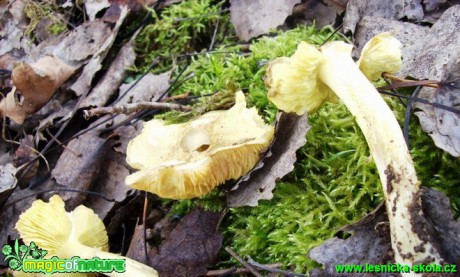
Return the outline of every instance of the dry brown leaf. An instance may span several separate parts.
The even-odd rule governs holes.
[[[278,122],[275,139],[265,158],[258,164],[254,170],[240,180],[233,190],[228,193],[228,203],[230,207],[251,206],[257,206],[259,200],[268,200],[273,198],[272,190],[276,187],[276,182],[294,169],[294,164],[296,161],[296,151],[306,143],[306,134],[311,127],[308,124],[307,115],[299,116],[292,114],[281,113]]]
[[[423,212],[429,224],[428,231],[432,240],[436,241],[435,245],[437,245],[438,249],[442,249],[442,256],[448,263],[457,265],[457,268],[460,268],[460,221],[454,219],[449,199],[446,195],[436,190],[426,187],[421,187],[422,197],[422,204]]]
[[[320,263],[324,264],[324,270],[314,269],[310,272],[310,276],[343,276],[336,272],[336,265],[341,264],[354,264],[358,265],[371,264],[386,264],[393,261],[393,255],[390,242],[390,233],[389,224],[384,205],[380,205],[375,211],[361,219],[356,223],[342,228],[341,231],[353,234],[349,239],[343,239],[335,237],[314,248],[309,252],[308,257]],[[393,276],[388,274],[381,276]]]
[[[445,1],[442,3],[434,0],[427,6],[426,0],[404,0],[406,1],[396,0],[383,1],[377,0],[350,0],[348,3],[344,19],[344,28],[345,32],[351,31],[353,33],[355,32],[355,28],[363,16],[379,17],[382,18],[399,20],[405,18],[412,21],[419,22],[424,21],[435,22],[445,10],[458,3],[449,1]]]
[[[52,56],[46,56],[31,64],[24,62],[17,63],[13,69],[12,74],[13,90],[0,103],[0,111],[6,116],[13,120],[18,124],[22,124],[25,118],[31,115],[37,111],[47,103],[57,89],[74,73],[75,69],[62,62],[60,59]]]
[[[158,75],[155,75],[150,73],[146,75],[125,95],[119,101],[116,105],[122,105],[130,103],[145,102],[153,102],[157,101],[162,93],[166,91],[169,87],[169,83],[171,71],[169,71]],[[122,95],[134,84],[130,83],[131,84],[124,84],[120,86],[120,95]]]
[[[95,74],[102,67],[101,64],[104,59],[105,58],[115,39],[121,26],[129,12],[126,6],[122,6],[120,14],[115,26],[112,30],[106,30],[105,33],[100,34],[105,38],[101,40],[97,39],[101,42],[97,44],[98,48],[94,49],[92,53],[87,53],[84,55],[77,56],[71,51],[82,51],[77,48],[74,48],[70,50],[64,49],[60,50],[65,54],[68,52],[73,54],[74,61],[77,57],[77,60],[86,59],[89,55],[93,55],[89,61],[84,68],[83,71],[77,80],[70,88],[70,89],[74,91],[77,96],[86,95],[91,87],[91,83]],[[100,22],[97,20],[91,22],[94,22],[107,26],[108,24]],[[78,41],[68,41],[71,43],[78,44]],[[87,32],[93,32],[90,28]]]
[[[294,18],[304,20],[302,24],[310,25],[315,24],[316,28],[321,28],[328,25],[334,25],[337,19],[338,15],[344,12],[346,8],[346,2],[349,0],[343,0],[339,1],[335,0],[325,0],[321,1],[313,0],[305,0],[300,4],[295,6],[292,15]]]
[[[204,275],[207,271],[206,267],[212,263],[217,259],[219,251],[222,245],[222,235],[216,230],[221,214],[200,209],[196,209],[185,216],[175,229],[171,233],[168,239],[161,244],[159,250],[158,254],[152,257],[152,265],[159,273],[161,277],[170,276],[189,276],[191,277]]]
[[[126,257],[130,258],[143,263],[148,263],[147,258],[145,254],[145,243],[146,243],[144,239],[144,225],[139,225],[135,228],[134,232],[129,248],[126,254]],[[148,231],[150,230],[145,230]]]
[[[246,41],[257,36],[268,33],[270,29],[273,29],[283,24],[287,17],[292,14],[293,8],[295,5],[301,2],[301,0],[280,0],[276,1],[266,0],[255,0],[251,1],[237,0],[230,0],[231,5],[230,10],[231,20],[235,28],[236,33],[240,39]]]
[[[9,163],[4,165],[0,165],[0,206],[4,204],[4,203],[9,197],[13,191],[16,186],[17,182],[16,176],[17,168],[11,163]]]
[[[311,250],[309,254],[310,258],[325,265],[324,270],[314,269],[310,272],[311,276],[343,276],[336,272],[336,264],[354,264],[358,265],[371,264],[381,264],[394,263],[390,240],[389,225],[384,206],[380,205],[376,210],[355,223],[342,228],[341,231],[353,234],[350,238],[342,239],[336,237],[328,240],[321,245]],[[427,227],[428,235],[426,239],[439,249],[443,259],[448,263],[460,266],[460,222],[455,220],[452,213],[448,197],[442,193],[433,189],[426,187],[421,187],[421,197],[424,215],[424,219],[428,223]],[[394,276],[386,274],[381,276]]]
[[[0,56],[1,56],[14,50],[22,50],[27,53],[35,46],[28,38],[24,36],[24,15],[22,7],[24,3],[23,1],[13,1],[11,5],[0,8]]]
[[[57,47],[53,49],[53,55],[59,58],[66,63],[75,67],[79,67],[88,60],[91,56],[96,55],[101,51],[101,48],[105,42],[111,35],[111,30],[108,24],[100,20],[96,20],[90,22],[84,23],[73,30],[69,33]]]
[[[16,175],[19,181],[19,185],[22,189],[22,187],[28,185],[30,180],[36,175],[39,167],[39,161],[34,159],[38,156],[38,152],[36,149],[35,151],[34,138],[32,135],[27,135],[26,137],[20,140],[20,146],[16,150],[13,155],[13,164],[18,170]]]
[[[93,185],[91,191],[99,193],[107,198],[112,199],[118,202],[121,202],[125,200],[131,190],[125,184],[124,180],[130,173],[130,172],[126,163],[126,157],[122,154],[110,149],[104,158],[105,161],[101,163],[101,168],[96,180]],[[116,204],[115,202],[110,202],[96,196],[89,196],[86,203],[90,207],[103,219],[110,213]]]
[[[51,174],[58,184],[66,188],[86,191],[90,189],[102,165],[107,148],[106,145],[106,139],[103,139],[98,136],[98,132],[90,131],[70,141],[67,145],[64,151],[59,158],[56,165],[52,171]],[[76,194],[68,192],[59,193],[65,201],[68,208],[72,209],[81,204],[82,204],[86,197],[86,194]]]
[[[109,1],[107,0],[85,0],[84,4],[85,8],[85,10],[90,20],[90,21],[94,21],[96,17],[97,13],[98,13],[104,9],[109,7],[110,5]]]
[[[84,99],[80,107],[97,106],[95,107],[105,106],[110,98],[116,92],[118,88],[125,78],[127,74],[127,68],[131,67],[134,63],[136,56],[132,45],[132,41],[131,41],[124,45],[112,63],[102,79],[92,90],[88,96],[88,97]]]
[[[413,23],[405,22],[377,17],[363,16],[357,27],[353,42],[357,46],[353,53],[356,58],[358,58],[365,44],[378,34],[385,32],[389,32],[400,41],[403,46],[402,49],[402,56],[404,57],[408,56],[409,49],[412,45],[417,44],[420,39],[426,36],[430,29],[429,27],[417,25]]]

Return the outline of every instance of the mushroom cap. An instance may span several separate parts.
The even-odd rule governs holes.
[[[145,123],[142,133],[128,143],[127,154],[127,163],[138,171],[126,177],[126,184],[130,187],[151,192],[164,198],[185,199],[204,195],[218,185],[223,183],[227,180],[239,178],[251,170],[260,159],[260,153],[268,147],[274,135],[274,127],[265,124],[255,108],[247,109],[244,95],[240,90],[236,95],[236,103],[230,110],[209,112],[194,120],[181,124],[166,125],[163,121],[155,119]]]
[[[288,112],[293,112],[299,115],[309,112],[313,112],[325,101],[331,101],[335,100],[335,95],[318,77],[318,71],[324,59],[320,51],[313,46],[305,42],[301,42],[298,46],[296,52],[290,57],[282,57],[274,60],[268,65],[265,82],[269,89],[268,94],[268,99],[272,102],[281,110]]]
[[[365,76],[371,81],[380,79],[383,72],[392,73],[399,72],[402,66],[401,51],[401,43],[388,32],[384,32],[377,35],[367,42],[363,48],[360,59],[356,63]]]
[[[48,257],[57,256],[61,258],[72,258],[62,256],[62,253],[66,253],[68,249],[63,249],[68,241],[75,240],[82,244],[91,247],[95,247],[107,251],[108,249],[108,237],[103,223],[95,213],[90,209],[81,205],[76,208],[73,212],[67,213],[64,208],[65,204],[59,195],[53,195],[47,204],[41,200],[36,200],[28,210],[21,214],[19,219],[15,227],[26,244],[33,242],[38,246],[48,251]]]

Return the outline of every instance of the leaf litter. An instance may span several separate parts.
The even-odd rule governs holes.
[[[19,177],[15,176],[21,164],[32,163],[38,167],[38,154],[23,145],[14,152],[15,164],[8,153],[2,153],[2,164],[0,168],[0,204],[11,203],[15,200],[46,188],[66,187],[94,192],[114,201],[107,201],[97,196],[62,192],[71,207],[84,203],[95,210],[109,225],[109,234],[114,237],[127,218],[140,215],[135,209],[139,203],[139,196],[125,187],[124,179],[131,171],[124,159],[127,142],[141,129],[142,120],[134,126],[121,126],[130,120],[129,116],[103,117],[91,124],[78,123],[80,114],[78,108],[104,106],[121,95],[120,103],[136,103],[140,101],[159,101],[159,96],[170,89],[171,70],[160,74],[149,73],[132,88],[130,84],[121,84],[130,73],[127,68],[133,66],[135,57],[132,40],[121,47],[115,59],[111,61],[116,40],[128,15],[135,12],[121,5],[125,1],[85,1],[85,7],[91,20],[78,26],[58,40],[49,36],[36,46],[24,34],[24,15],[21,11],[22,1],[15,1],[14,6],[0,6],[0,11],[6,15],[1,21],[0,42],[0,61],[4,61],[3,67],[13,69],[13,60],[20,60],[21,69],[31,76],[43,77],[33,66],[35,62],[43,66],[42,71],[70,68],[67,73],[49,73],[46,84],[39,86],[41,94],[27,93],[32,87],[27,78],[21,82],[14,70],[12,85],[22,88],[21,93],[10,92],[2,101],[9,101],[7,107],[16,108],[13,112],[1,107],[5,115],[28,127],[29,132],[39,125],[34,140],[48,143],[53,140],[61,150],[52,152],[56,159],[50,158],[52,169],[51,174],[56,182],[49,181],[39,188],[15,189]],[[406,73],[417,79],[439,79],[444,85],[434,92],[434,101],[455,107],[459,104],[455,57],[450,56],[451,47],[457,50],[455,28],[459,10],[454,7],[443,13],[452,4],[442,1],[408,1],[402,9],[392,1],[386,4],[369,1],[325,1],[320,5],[312,5],[311,1],[290,0],[277,3],[258,1],[248,3],[232,0],[230,4],[230,14],[237,34],[242,41],[252,39],[282,25],[286,28],[286,18],[295,16],[296,4],[306,5],[301,12],[303,20],[324,19],[324,24],[333,24],[345,8],[345,29],[355,31],[357,45],[378,28],[389,28],[405,42],[405,57],[425,51],[427,56],[443,53],[428,63],[436,70],[428,72],[425,67],[428,60],[413,61]],[[218,230],[221,213],[195,209],[184,217],[159,246],[158,252],[150,247],[151,239],[150,235],[144,240],[144,228],[151,233],[151,225],[139,224],[134,228],[129,255],[145,263],[144,245],[148,245],[150,262],[165,276],[199,276],[208,272],[207,267],[215,263],[224,239]],[[259,201],[272,198],[276,182],[294,169],[297,150],[306,143],[305,135],[309,128],[306,116],[300,118],[283,114],[279,120],[276,140],[259,165],[237,184],[237,188],[228,193],[228,206],[257,206]],[[310,252],[310,257],[324,264],[329,274],[334,263],[364,262],[381,263],[391,260],[391,251],[385,231],[386,218],[382,211],[376,212],[341,230],[354,234],[346,240],[335,238]],[[453,218],[445,196],[438,192],[425,189],[422,199],[424,212],[431,219],[434,236],[445,251],[448,262],[458,260],[460,250],[449,242],[456,240],[460,228]],[[436,136],[443,136],[436,144],[454,155],[458,155],[458,118],[441,109],[420,105],[418,113],[424,123],[422,112],[431,116],[424,125],[436,142]],[[1,237],[16,236],[15,231],[11,229],[20,214],[35,198],[31,198],[2,207],[2,218],[8,218],[0,230]],[[397,23],[388,26],[389,20],[404,18],[410,21],[436,22],[430,30],[426,27],[415,27],[409,33],[407,27],[419,26],[411,23]],[[65,128],[62,142],[43,133],[47,128]],[[438,32],[444,39],[436,45],[432,40]],[[73,138],[80,129],[71,130],[74,126],[87,132]],[[157,6],[165,6],[177,1],[166,1]],[[337,253],[343,253],[342,260],[337,260]],[[323,275],[326,271],[316,271],[311,273]],[[51,63],[49,59],[58,59],[57,63]],[[434,47],[425,47],[431,41]],[[62,132],[51,129],[59,136]],[[99,72],[106,73],[99,78]],[[41,83],[40,78],[33,83]],[[69,90],[75,93],[72,97]]]

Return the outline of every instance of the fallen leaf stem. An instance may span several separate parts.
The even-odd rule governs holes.
[[[138,102],[140,103],[125,104],[125,105],[110,107],[99,107],[84,111],[84,116],[86,120],[92,117],[101,115],[110,114],[130,114],[138,111],[145,110],[159,109],[162,110],[169,110],[190,111],[191,107],[186,106],[178,104],[171,103],[149,102]]]

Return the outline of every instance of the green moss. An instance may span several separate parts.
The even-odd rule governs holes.
[[[264,37],[253,43],[250,47],[251,53],[241,53],[239,47],[222,47],[216,50],[216,53],[203,55],[194,56],[190,65],[183,74],[183,76],[195,75],[196,76],[182,85],[173,93],[180,94],[190,92],[196,95],[205,95],[223,91],[235,91],[241,89],[248,93],[248,99],[249,105],[257,107],[264,118],[268,122],[273,122],[276,114],[276,107],[268,101],[265,86],[263,80],[266,69],[266,62],[280,56],[287,56],[293,54],[298,43],[305,41],[315,44],[320,44],[334,31],[330,28],[325,28],[321,30],[316,30],[314,26],[310,27],[300,27],[289,31],[274,37]],[[178,75],[180,68],[177,68],[173,77]],[[338,39],[338,35],[333,38]]]
[[[194,52],[208,47],[217,22],[222,26],[229,20],[229,15],[220,13],[221,6],[224,2],[215,3],[211,0],[190,0],[184,1],[176,5],[172,5],[162,10],[160,14],[150,9],[153,19],[153,23],[146,26],[136,39],[135,49],[139,58],[138,63],[134,71],[141,72],[145,72],[155,58],[162,58],[161,62],[152,72],[160,72],[171,67],[173,56],[190,52]],[[216,38],[218,42],[222,38],[220,32]]]
[[[26,1],[26,5],[24,9],[24,14],[31,20],[25,31],[25,35],[32,37],[40,21],[47,19],[49,20],[49,25],[47,29],[51,34],[56,35],[68,30],[66,23],[56,15],[59,13],[59,6],[55,2],[50,0],[51,1],[36,2],[38,1]]]
[[[243,256],[249,255],[258,262],[265,263],[281,262],[286,267],[305,272],[318,265],[307,258],[308,251],[336,234],[339,229],[345,225],[353,223],[372,210],[384,199],[377,171],[371,157],[365,140],[353,117],[341,102],[336,104],[328,103],[308,118],[312,127],[307,136],[307,144],[298,151],[295,170],[278,183],[272,200],[259,202],[259,207],[231,209],[222,227],[225,237],[225,245],[229,245],[238,253]],[[196,95],[203,95],[219,91],[231,92],[242,88],[247,94],[250,105],[256,106],[267,122],[273,122],[276,109],[267,99],[263,78],[266,68],[266,62],[277,57],[291,55],[300,41],[305,41],[316,44],[322,43],[332,31],[331,29],[316,30],[311,27],[295,29],[274,37],[264,37],[252,44],[250,53],[234,53],[240,49],[234,47],[217,49],[220,53],[192,57],[192,62],[185,72],[184,77],[193,72],[196,76],[175,90],[175,95],[190,92]],[[458,176],[459,160],[436,148],[431,139],[421,129],[417,120],[413,118],[410,125],[411,150],[419,178],[424,185],[432,186],[444,192],[450,197],[455,215],[459,216],[460,197]],[[225,198],[218,190],[204,202],[209,209],[219,210]],[[177,213],[184,213],[196,205],[201,200],[176,201],[172,209]],[[397,99],[387,98],[389,104],[402,124],[405,108]],[[163,118],[176,120],[181,115],[176,112],[164,114]],[[208,102],[208,98],[203,97],[196,107],[200,110]],[[178,75],[180,68],[173,74]]]
[[[62,22],[58,22],[58,23],[53,24],[48,27],[49,32],[54,35],[57,35],[68,30],[66,25],[61,23]]]

